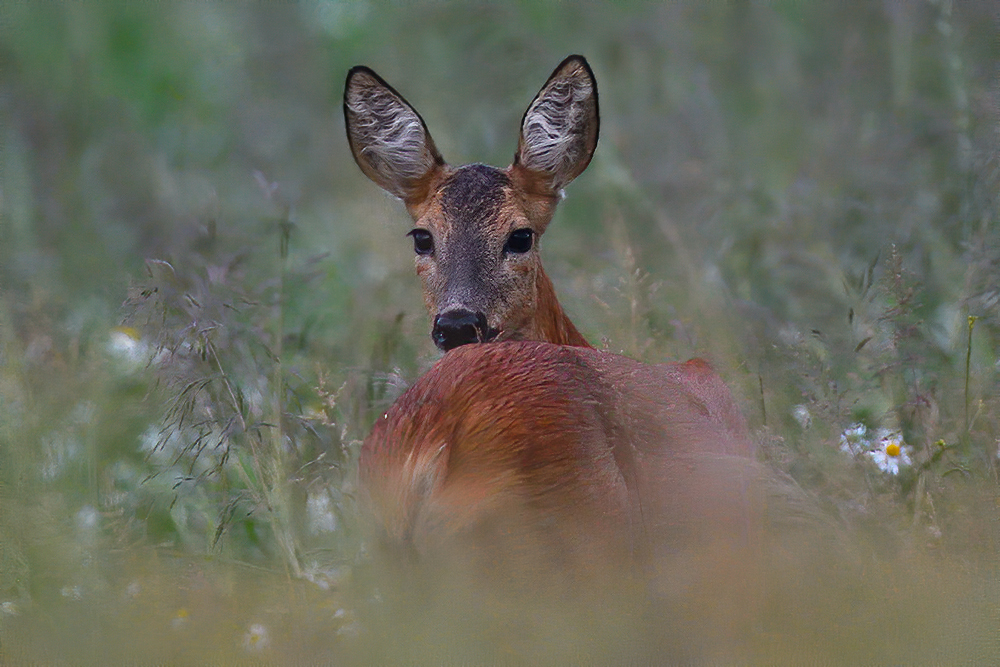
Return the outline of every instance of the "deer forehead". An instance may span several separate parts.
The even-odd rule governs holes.
[[[459,168],[442,181],[432,199],[431,205],[424,210],[417,222],[432,230],[438,243],[477,239],[479,243],[502,244],[512,230],[530,225],[524,212],[520,209],[514,187],[506,171],[487,165],[475,164]]]

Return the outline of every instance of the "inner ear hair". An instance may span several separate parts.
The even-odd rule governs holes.
[[[344,111],[348,138],[352,154],[362,171],[375,183],[392,194],[408,202],[418,197],[420,191],[425,191],[432,172],[444,165],[444,161],[437,149],[421,116],[400,94],[369,68],[360,66],[350,70],[345,84]]]

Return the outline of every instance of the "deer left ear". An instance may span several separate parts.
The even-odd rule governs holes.
[[[599,112],[596,80],[586,59],[578,55],[572,55],[565,59],[555,70],[524,113],[518,147],[512,168],[526,170],[534,182],[543,184],[552,194],[557,193],[581,173],[589,164],[597,145],[599,130]]]

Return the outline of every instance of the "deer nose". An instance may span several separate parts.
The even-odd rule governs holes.
[[[488,328],[485,314],[463,310],[452,310],[440,314],[435,317],[432,333],[432,338],[437,346],[443,351],[447,351],[462,345],[488,341]]]

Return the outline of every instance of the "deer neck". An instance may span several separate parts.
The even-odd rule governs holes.
[[[592,347],[577,329],[560,306],[550,279],[544,271],[539,271],[536,283],[537,287],[538,301],[535,318],[535,327],[540,340],[562,345],[585,347]]]

